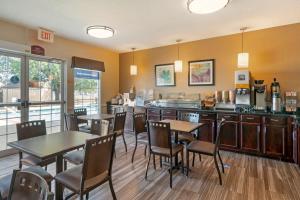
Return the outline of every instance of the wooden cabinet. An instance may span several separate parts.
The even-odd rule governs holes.
[[[260,116],[250,115],[241,115],[240,132],[240,147],[243,152],[255,153],[259,154],[261,151],[261,118]]]
[[[161,120],[160,113],[160,109],[156,109],[152,108],[151,109],[147,109],[147,120],[159,121]]]
[[[177,118],[177,111],[174,109],[163,109],[165,110],[161,110],[161,120],[169,119],[176,120]]]
[[[294,121],[293,126],[293,160],[294,162],[299,164],[298,160],[299,161],[298,157],[299,159],[298,143],[299,139],[298,138],[298,127],[297,122]]]
[[[297,139],[298,137],[297,142],[297,150],[298,148],[297,152],[298,164],[300,167],[300,125],[298,122],[297,128],[298,132],[297,130]]]
[[[271,117],[267,116],[269,117],[265,117],[264,129],[263,134],[263,153],[267,155],[268,156],[274,157],[282,159],[285,155],[286,136],[287,132],[287,125],[286,118],[282,117]]]
[[[222,120],[223,118],[227,120],[226,121],[221,132],[220,133],[220,148],[225,149],[237,150],[239,147],[239,118],[237,114],[233,114],[219,113],[217,119],[218,117],[218,121]]]
[[[199,140],[204,141],[210,142],[214,142],[215,141],[216,123],[216,114],[214,113],[200,113],[200,123],[201,123],[205,124],[199,129]]]

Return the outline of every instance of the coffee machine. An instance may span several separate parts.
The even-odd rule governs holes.
[[[251,99],[250,80],[250,74],[249,70],[237,70],[239,71],[235,71],[235,81],[236,93],[235,98],[236,98],[235,102],[237,106],[250,106],[251,104]]]
[[[281,99],[280,90],[280,86],[279,81],[278,83],[275,77],[274,80],[272,84],[271,85],[271,89],[272,105],[272,111],[275,112],[280,112],[281,110]]]
[[[265,111],[267,107],[266,99],[267,97],[267,85],[263,84],[264,82],[264,80],[255,80],[254,83],[254,87],[253,85],[254,91],[254,101],[255,109],[258,110],[263,110]]]

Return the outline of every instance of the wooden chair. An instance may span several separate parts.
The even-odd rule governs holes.
[[[125,139],[124,130],[125,123],[126,117],[126,112],[119,112],[121,113],[116,113],[114,118],[113,133],[117,134],[116,135],[116,137],[122,136],[125,148],[126,153],[127,151],[127,147]]]
[[[199,113],[183,112],[180,115],[179,119],[182,121],[192,122],[195,123],[199,123],[200,121],[200,117]],[[197,131],[195,131],[194,135],[193,135],[189,133],[179,133],[178,136],[178,140],[179,142],[187,144],[194,140],[195,140],[195,136],[197,133]]]
[[[147,121],[149,144],[150,152],[146,170],[145,179],[147,179],[147,175],[149,164],[151,159],[151,155],[156,155],[165,157],[169,158],[170,168],[169,170],[170,174],[170,186],[172,189],[172,179],[173,163],[172,158],[176,156],[180,153],[181,154],[182,164],[182,173],[184,169],[183,162],[184,164],[183,155],[183,145],[179,144],[172,144],[171,137],[171,135],[170,124],[161,122]]]
[[[145,113],[138,113],[133,115],[134,130],[135,138],[135,147],[132,156],[131,162],[133,163],[135,154],[137,147],[138,143],[146,145],[145,146],[145,148],[144,153],[146,157],[146,153],[148,142],[148,138],[146,124],[146,117]]]
[[[116,198],[112,183],[111,173],[113,161],[113,157],[115,146],[116,134],[111,134],[86,141],[84,157],[84,161],[83,165],[80,165],[60,173],[55,176],[55,180],[60,183],[66,188],[74,192],[66,198],[69,198],[75,194],[79,194],[81,200],[85,194],[88,199],[89,192],[99,186],[108,181],[113,198],[113,199],[117,199]]]
[[[90,130],[88,128],[80,126],[79,128],[79,124],[78,117],[76,114],[69,114],[65,113],[64,115],[65,119],[65,122],[66,130],[71,131],[79,131],[87,133],[90,133]]]
[[[45,120],[38,120],[36,121],[32,121],[20,123],[16,124],[17,132],[17,137],[18,141],[35,137],[46,135],[46,129]],[[33,166],[34,166],[38,165],[44,167],[44,165],[47,169],[47,165],[55,162],[56,161],[55,157],[47,159],[42,160],[34,156],[28,155],[27,155],[23,157],[23,153],[19,151],[19,169],[22,169],[22,165]]]
[[[54,198],[54,194],[50,192],[47,183],[42,177],[37,174],[30,172],[22,171],[18,170],[14,170],[11,180],[10,189],[8,197],[9,200],[21,200],[19,199],[26,200],[53,200]]]
[[[107,120],[98,120],[92,119],[91,128],[91,134],[102,136],[108,135],[109,134],[109,130],[110,122]]]
[[[189,169],[189,152],[198,153],[210,156],[213,156],[215,165],[216,168],[219,176],[219,181],[221,186],[222,184],[222,179],[220,171],[217,160],[217,154],[221,163],[222,169],[223,174],[224,172],[224,166],[219,152],[220,138],[220,134],[225,123],[225,120],[222,120],[218,125],[216,142],[214,143],[207,142],[196,140],[198,141],[192,141],[187,147],[186,155],[187,171],[187,175],[188,177]]]
[[[91,134],[102,136],[108,135],[110,122],[106,120],[92,120],[91,129]],[[67,153],[63,156],[64,160],[64,170],[68,169],[67,168],[67,162],[77,165],[82,164],[84,160],[84,150],[77,150],[79,151],[74,151]]]
[[[78,116],[87,115],[87,109],[85,108],[75,108],[74,110],[74,114]],[[78,119],[78,124],[88,124],[88,121],[86,120]]]
[[[12,178],[12,174],[8,175],[7,175],[1,178],[0,179],[0,200],[7,200],[8,198],[11,182]],[[23,169],[22,171],[31,172],[39,175],[45,179],[49,187],[49,190],[51,190],[51,182],[53,179],[52,175],[50,174],[41,167],[39,166],[34,166]]]

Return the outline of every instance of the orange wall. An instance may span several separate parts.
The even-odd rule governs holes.
[[[72,69],[70,68],[71,60],[71,56],[77,56],[97,60],[104,61],[106,70],[102,76],[102,104],[109,100],[119,92],[119,54],[110,50],[99,47],[60,37],[55,36],[54,43],[48,43],[42,42],[37,40],[37,30],[27,30],[27,28],[14,24],[3,21],[0,21],[0,40],[21,44],[31,45],[36,44],[41,46],[45,48],[46,56],[58,58],[62,59],[67,61],[67,98],[68,108],[70,111],[73,107],[73,86],[74,82]]]
[[[177,46],[173,45],[139,51],[135,52],[135,62],[138,66],[138,75],[134,77],[129,74],[130,65],[132,61],[132,53],[126,53],[120,54],[120,92],[127,92],[131,86],[135,85],[137,90],[153,88],[157,92],[176,92],[197,93],[212,92],[216,90],[225,90],[234,88],[234,72],[237,68],[237,55],[241,49],[241,34],[225,36],[180,44],[180,57],[183,61],[184,65],[183,72],[176,74],[176,87],[155,87],[155,81],[154,66],[157,64],[172,63],[177,57]],[[264,79],[269,86],[275,76],[280,83],[283,91],[288,90],[293,90],[300,91],[300,23],[296,24],[244,33],[244,48],[250,55],[250,64],[249,69],[252,75],[256,79]],[[215,86],[188,86],[188,61],[203,59],[215,59]]]

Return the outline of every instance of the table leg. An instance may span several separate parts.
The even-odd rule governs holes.
[[[57,182],[55,182],[55,199],[58,200],[63,200],[63,189],[61,184]],[[57,155],[56,160],[56,174],[57,174],[63,171],[63,156],[61,155]]]

